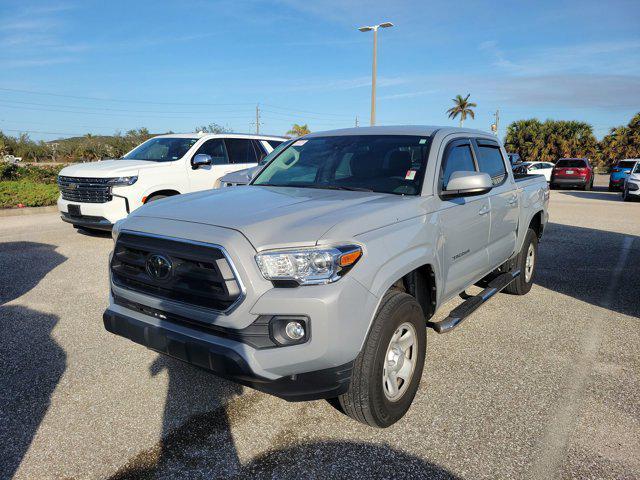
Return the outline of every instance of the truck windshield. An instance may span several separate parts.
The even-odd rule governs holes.
[[[404,195],[419,195],[426,166],[430,141],[429,136],[377,135],[353,135],[351,136],[339,136],[317,137],[295,141],[264,168],[252,183],[254,185],[368,191]]]
[[[182,158],[187,152],[198,140],[197,138],[177,138],[157,137],[149,140],[140,145],[126,155],[121,159],[134,160],[143,160],[161,162],[173,161]]]
[[[276,145],[274,149],[261,160],[258,165],[261,166],[265,165],[271,161],[274,158],[279,155],[281,151],[295,141],[293,140],[289,140]],[[272,145],[271,141],[268,142]]]

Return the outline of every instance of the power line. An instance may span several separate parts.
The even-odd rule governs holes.
[[[37,131],[29,130],[7,129],[3,128],[0,130],[10,132],[35,134],[56,135],[81,136],[83,136],[87,134],[85,133],[79,133],[59,132],[55,132]]]
[[[293,112],[307,114],[326,116],[345,117],[351,117],[351,115],[349,114],[327,113],[293,109],[286,107],[281,107],[269,104],[262,104],[265,106],[278,110],[285,110],[288,112]]]
[[[193,106],[226,106],[250,105],[253,104],[248,102],[242,103],[205,103],[201,102],[195,103],[169,102],[161,102],[141,100],[122,99],[112,98],[104,98],[87,96],[71,95],[37,91],[0,87],[0,91],[4,91],[29,94],[38,95],[53,96],[57,97],[79,99],[107,102],[128,103],[150,104],[161,105],[170,105]]]
[[[159,113],[170,114],[203,114],[210,115],[211,112],[202,111],[197,112],[189,111],[191,112],[172,111],[146,110],[117,109],[105,107],[88,107],[76,105],[68,105],[28,102],[13,100],[9,100],[4,98],[0,98],[0,101],[15,104],[37,106],[68,108],[80,109],[87,110],[108,111],[135,113],[148,113],[155,114]]]
[[[45,111],[49,112],[79,114],[82,115],[96,115],[122,117],[132,118],[129,113],[118,113],[98,112],[88,111],[66,110],[31,107],[9,105],[0,103],[0,106],[20,110]],[[187,116],[157,115],[154,118],[180,119],[193,121],[197,122],[202,121],[203,116],[211,116],[211,114],[205,113],[203,112],[200,117]],[[225,118],[244,119],[249,115],[239,115],[237,116],[225,116]],[[139,114],[137,118],[141,118]]]

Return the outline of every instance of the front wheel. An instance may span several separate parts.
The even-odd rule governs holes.
[[[516,258],[516,264],[520,271],[520,275],[504,289],[505,292],[517,295],[523,295],[529,292],[533,284],[536,268],[538,252],[538,237],[534,230],[530,228],[527,231],[521,251]]]
[[[424,314],[415,298],[403,292],[390,290],[383,298],[362,350],[355,361],[349,390],[338,398],[341,410],[353,419],[370,426],[381,428],[390,426],[403,417],[410,407],[418,388],[423,369],[426,349],[426,329]]]

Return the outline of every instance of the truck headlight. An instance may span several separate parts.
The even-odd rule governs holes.
[[[117,186],[132,185],[137,182],[138,176],[121,176],[123,177],[110,178],[106,181],[108,185]]]
[[[350,244],[337,246],[301,248],[266,251],[256,255],[256,261],[265,279],[273,281],[294,281],[301,285],[325,284],[335,282],[349,270],[362,256],[362,247]]]

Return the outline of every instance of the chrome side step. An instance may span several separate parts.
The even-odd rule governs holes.
[[[471,314],[488,300],[506,287],[516,278],[521,274],[520,270],[513,270],[513,271],[502,273],[490,282],[485,289],[475,296],[470,296],[461,304],[452,310],[448,316],[444,320],[437,322],[427,322],[427,326],[434,329],[438,333],[446,333],[452,330],[465,320]]]

